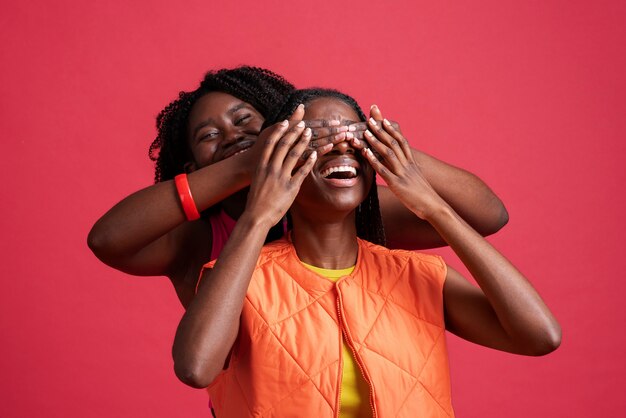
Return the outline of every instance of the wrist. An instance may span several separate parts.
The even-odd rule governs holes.
[[[237,221],[237,225],[241,225],[241,227],[249,231],[257,231],[265,236],[269,231],[274,224],[268,217],[255,214],[250,211],[246,209],[242,214]]]
[[[423,212],[423,219],[430,223],[431,225],[436,226],[446,222],[448,222],[456,217],[456,214],[452,208],[442,199],[439,200],[441,201],[434,205],[426,211]]]
[[[255,153],[253,149],[250,149],[245,152],[231,157],[236,166],[237,173],[241,181],[245,182],[245,186],[249,186],[255,170],[257,166],[254,156]]]

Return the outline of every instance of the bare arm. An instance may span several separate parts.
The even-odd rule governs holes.
[[[166,275],[178,283],[188,278],[197,279],[199,273],[197,255],[210,252],[210,227],[203,221],[187,222],[173,180],[168,180],[148,187],[132,194],[118,203],[97,221],[89,233],[88,244],[96,256],[107,265],[130,274],[139,275]],[[267,136],[274,130],[273,126],[260,133],[259,139],[250,151],[236,155],[188,174],[190,188],[199,211],[203,211],[249,185]],[[313,122],[307,124],[313,129],[316,137],[314,141],[319,153],[331,149],[323,146],[345,139],[345,135],[336,135],[345,132],[348,128]],[[300,106],[289,119],[292,126],[302,119],[304,108]],[[203,263],[209,260],[199,260]]]
[[[173,347],[174,369],[180,380],[193,387],[206,387],[222,370],[229,352],[237,336],[240,317],[246,292],[266,235],[270,228],[284,216],[294,199],[302,182],[313,166],[317,153],[311,153],[306,162],[292,175],[300,156],[306,150],[311,134],[308,128],[301,137],[304,127],[303,123],[282,136],[287,126],[282,126],[268,140],[248,196],[248,203],[224,249],[210,274],[205,274],[197,293],[179,324]]]
[[[502,202],[489,188],[483,181],[471,173],[443,162],[420,151],[411,148],[415,161],[419,166],[424,176],[438,194],[465,220],[477,231],[485,236],[495,233],[508,222],[508,214]],[[419,249],[439,247],[448,244],[431,224],[419,218],[404,205],[389,188],[380,185],[378,189],[382,214],[389,248]]]
[[[447,328],[461,337],[476,343],[501,350],[520,354],[533,355],[547,354],[559,346],[561,335],[560,326],[539,295],[525,277],[501,254],[463,220],[437,193],[422,174],[419,166],[415,161],[405,138],[389,124],[384,124],[384,129],[375,136],[369,135],[368,139],[378,154],[386,156],[384,163],[377,159],[370,150],[363,151],[364,155],[376,170],[387,182],[390,188],[414,214],[429,222],[455,252],[468,269],[480,287],[476,288],[453,269],[449,269],[444,288],[444,300]]]
[[[470,172],[450,165],[416,149],[411,149],[413,160],[419,167],[422,174],[436,192],[466,221],[477,231],[484,236],[498,232],[508,221],[508,214],[502,202],[482,180]],[[390,189],[379,185],[378,190],[381,209],[387,240],[387,244],[390,248],[419,249],[439,247],[447,244],[433,226],[416,216],[396,196]],[[363,138],[359,131],[368,128],[367,122],[353,125],[352,133],[358,140]],[[383,118],[378,107],[372,106],[369,116],[381,122]],[[371,128],[374,135],[378,135],[383,126],[379,123]],[[396,123],[392,123],[395,129],[400,130]],[[353,143],[358,148],[366,144],[362,142],[360,146]]]
[[[151,186],[132,194],[117,204],[96,222],[88,236],[88,244],[96,256],[102,261],[110,266],[128,273],[138,275],[164,275],[170,272],[181,246],[181,241],[186,239],[185,228],[180,228],[186,221],[173,180],[168,180]],[[247,153],[243,153],[190,173],[188,177],[190,187],[199,211],[205,210],[230,195],[248,185],[250,177],[248,172]]]

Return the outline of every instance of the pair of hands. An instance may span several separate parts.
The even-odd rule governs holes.
[[[372,105],[369,121],[340,127],[339,121],[303,121],[304,108],[300,105],[289,120],[274,125],[264,130],[260,135],[258,143],[260,153],[259,160],[251,185],[246,210],[253,216],[257,216],[266,221],[270,227],[280,221],[295,199],[302,183],[313,168],[317,158],[327,153],[339,142],[348,141],[354,149],[361,153],[364,158],[385,181],[390,189],[403,204],[422,219],[427,219],[430,212],[442,201],[425,177],[416,161],[408,142],[399,129],[398,125],[383,118],[379,108]]]

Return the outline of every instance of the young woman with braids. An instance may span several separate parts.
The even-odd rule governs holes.
[[[158,115],[157,122],[158,135],[150,148],[150,154],[156,161],[155,184],[125,198],[106,213],[93,227],[88,238],[88,244],[97,257],[110,266],[133,275],[164,275],[170,278],[182,304],[186,307],[193,296],[201,265],[216,257],[245,206],[246,194],[269,130],[260,131],[264,121],[272,118],[294,88],[284,79],[268,70],[251,67],[241,67],[208,73],[195,91],[183,92]],[[424,175],[437,192],[474,228],[485,235],[495,232],[507,222],[507,214],[501,202],[482,181],[472,174],[444,163],[416,150],[411,150]],[[405,208],[388,188],[379,187],[383,220],[387,233],[387,245],[394,248],[418,249],[446,245],[437,231]],[[326,121],[311,121],[312,145],[317,146],[319,156],[329,150],[330,144],[352,138],[361,138],[366,127],[362,123],[351,126],[327,126]],[[197,209],[203,214],[199,220],[188,221],[184,208],[193,213]],[[181,197],[193,196],[189,206],[181,205]],[[182,173],[187,173],[177,185],[173,178]],[[293,119],[302,118],[302,109],[296,109]],[[376,107],[371,112],[375,119],[382,119]],[[271,237],[283,235],[280,227]]]
[[[369,119],[365,140],[340,141],[325,155],[307,151],[312,134],[303,122],[290,129],[287,120],[270,128],[248,196],[247,204],[219,258],[205,266],[197,292],[179,325],[173,347],[175,372],[182,381],[194,387],[208,387],[218,417],[270,416],[351,417],[453,417],[444,329],[477,344],[517,354],[544,355],[560,345],[560,326],[526,278],[458,215],[425,178],[404,136],[389,123]],[[373,171],[387,181],[390,190],[414,214],[430,224],[459,256],[480,287],[475,287],[436,256],[384,248],[384,235]],[[349,125],[366,117],[352,98],[334,91],[316,89],[297,91],[277,118],[287,117],[299,102],[305,104],[305,119],[331,119]],[[289,211],[294,225],[290,236],[264,246],[266,233]]]

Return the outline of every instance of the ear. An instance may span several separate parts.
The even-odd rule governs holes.
[[[188,162],[184,164],[184,169],[187,174],[197,170],[198,167],[197,166],[194,162]]]

